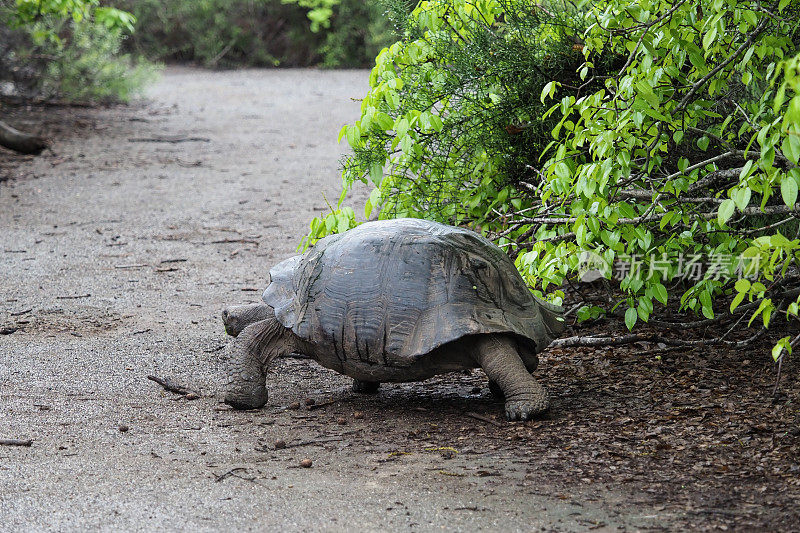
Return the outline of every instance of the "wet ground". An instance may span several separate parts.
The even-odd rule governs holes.
[[[144,103],[108,108],[6,108],[17,126],[49,134],[54,148],[35,158],[0,154],[0,238],[0,439],[33,440],[30,446],[0,446],[0,518],[7,530],[288,530],[553,531],[683,529],[797,529],[798,523],[800,422],[796,364],[784,365],[784,393],[771,396],[774,373],[765,353],[660,352],[647,345],[615,349],[550,351],[536,374],[550,386],[554,399],[550,418],[526,423],[506,423],[480,372],[445,375],[419,384],[386,385],[376,397],[352,394],[349,380],[304,359],[280,359],[268,379],[270,403],[260,411],[235,412],[221,403],[228,344],[219,316],[224,305],[258,301],[269,266],[293,254],[311,219],[338,198],[338,129],[357,118],[368,72],[289,70],[219,72],[169,68]],[[151,375],[184,386],[192,395],[171,393],[147,377]]]

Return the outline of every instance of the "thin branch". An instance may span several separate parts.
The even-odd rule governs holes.
[[[676,346],[698,346],[721,345],[739,348],[746,347],[764,334],[766,330],[762,329],[752,336],[742,341],[726,341],[719,338],[692,340],[675,339],[653,334],[630,334],[616,337],[600,336],[575,336],[554,340],[548,347],[555,348],[598,346],[615,346],[642,342],[661,343]]]
[[[766,28],[769,19],[764,17],[749,35],[746,40],[738,47],[736,51],[692,86],[688,93],[684,97],[673,112],[678,112],[686,106],[697,91],[702,87],[719,72],[723,69],[735,59],[744,52],[745,49],[753,42],[754,38]]]
[[[18,439],[0,439],[0,446],[12,446],[29,447],[32,445],[33,441],[29,439],[24,440]]]
[[[191,393],[187,388],[179,384],[174,383],[173,381],[168,378],[163,379],[153,375],[148,375],[146,378],[157,383],[163,387],[166,391],[171,392],[182,395],[187,395]]]

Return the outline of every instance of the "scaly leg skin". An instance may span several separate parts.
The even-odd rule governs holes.
[[[232,306],[228,307],[222,311],[222,318],[225,328],[227,334],[236,337],[249,325],[269,318],[274,315],[274,310],[267,304],[259,303],[261,304],[255,304]]]
[[[354,379],[353,382],[352,390],[357,393],[366,394],[376,394],[378,391],[380,386],[380,382],[365,381]]]
[[[495,382],[505,395],[505,404],[506,416],[508,420],[527,420],[546,411],[549,406],[548,394],[544,387],[530,375],[517,351],[516,342],[512,337],[500,334],[475,336],[473,358],[483,369],[491,381]]]
[[[501,401],[505,399],[505,395],[503,391],[497,383],[493,380],[489,380],[488,385],[490,392],[495,399]]]
[[[297,337],[293,333],[278,322],[273,313],[273,317],[251,324],[244,328],[232,343],[229,375],[230,379],[228,391],[223,401],[237,409],[256,409],[262,407],[267,401],[268,396],[265,384],[267,364],[277,356],[290,353],[298,347]]]

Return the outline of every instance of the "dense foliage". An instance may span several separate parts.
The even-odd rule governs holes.
[[[562,285],[595,276],[618,279],[620,292],[608,291],[608,298],[586,299],[577,312],[580,319],[619,315],[631,329],[676,299],[680,307],[706,317],[679,327],[730,326],[725,335],[705,341],[742,347],[748,340],[730,339],[742,324],[758,324],[766,329],[778,314],[796,327],[800,294],[800,205],[797,200],[800,179],[800,95],[798,85],[800,2],[785,0],[768,3],[746,0],[662,0],[581,2],[513,0],[433,0],[420,2],[408,19],[401,40],[379,53],[359,120],[341,131],[355,153],[344,161],[344,192],[359,180],[374,186],[364,215],[380,209],[379,217],[416,216],[469,225],[493,237],[516,257],[518,268],[534,287],[560,299]],[[356,225],[354,210],[340,204],[337,210],[312,222],[309,240]],[[800,342],[800,334],[782,337],[772,354],[777,358]]]
[[[0,4],[0,81],[8,84],[14,93],[27,97],[37,96],[47,98],[57,97],[76,100],[127,100],[154,76],[156,68],[150,64],[134,60],[128,55],[120,53],[120,47],[127,33],[132,31],[135,19],[130,13],[108,6],[99,6],[99,0],[19,0]]]
[[[208,67],[259,66],[303,66],[319,64],[336,67],[370,66],[378,50],[389,42],[390,36],[380,3],[351,0],[323,1],[299,0],[177,0],[166,2],[155,0],[121,0],[118,4],[133,13],[137,18],[136,31],[126,45],[129,49],[157,61],[192,61]]]

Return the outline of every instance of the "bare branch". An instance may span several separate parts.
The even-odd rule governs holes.
[[[694,84],[675,109],[674,112],[682,110],[689,102],[696,92],[706,84],[710,80],[735,59],[740,56],[753,41],[755,37],[765,29],[768,23],[769,18],[763,18],[749,35],[746,40],[739,46],[735,52],[709,72],[707,75]]]
[[[745,347],[764,335],[765,330],[761,329],[754,335],[742,341],[727,341],[720,338],[693,340],[674,339],[653,334],[630,334],[617,337],[605,336],[575,336],[555,340],[548,346],[552,348],[603,346],[615,346],[642,342],[661,343],[676,346],[698,346],[721,345],[739,348]]]

